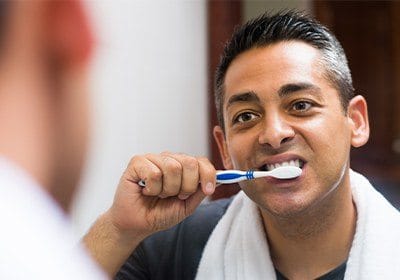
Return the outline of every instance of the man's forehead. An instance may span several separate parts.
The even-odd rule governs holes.
[[[318,50],[306,43],[294,41],[283,42],[263,47],[254,48],[244,52],[234,59],[228,69],[224,81],[225,102],[231,95],[246,92],[257,92],[257,89],[278,91],[283,86],[287,84],[316,84],[315,79],[322,78],[322,65],[318,63],[321,56]]]

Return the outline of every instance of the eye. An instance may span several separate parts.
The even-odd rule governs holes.
[[[305,112],[309,110],[312,106],[312,104],[310,102],[306,101],[299,101],[297,102],[293,103],[291,109],[297,112]]]
[[[251,112],[243,112],[235,117],[234,122],[235,123],[245,123],[253,120],[259,116]]]

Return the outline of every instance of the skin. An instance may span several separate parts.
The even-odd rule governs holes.
[[[324,78],[323,70],[318,62],[319,54],[313,47],[299,42],[286,42],[244,52],[233,61],[225,77],[225,89],[224,108],[225,132],[218,125],[213,131],[226,169],[238,168],[242,169],[257,168],[265,164],[300,158],[305,162],[303,174],[298,179],[287,181],[261,179],[241,184],[242,189],[259,207],[274,264],[282,273],[291,279],[311,279],[319,276],[340,264],[347,258],[355,228],[356,212],[351,198],[348,163],[350,146],[360,147],[367,141],[369,132],[366,102],[360,95],[352,99],[346,112],[342,108],[337,90]],[[167,152],[160,154],[148,154],[134,157],[129,164],[119,184],[112,206],[95,223],[83,240],[93,256],[112,277],[131,253],[143,239],[157,231],[171,227],[192,213],[206,195],[212,194],[215,188],[215,168],[207,159]],[[146,188],[142,189],[137,183],[141,179],[146,180]]]
[[[241,54],[232,63],[228,69],[225,79],[224,111],[225,131],[220,127],[214,128],[214,135],[217,141],[224,164],[226,169],[258,169],[265,164],[277,163],[300,158],[304,163],[302,175],[294,180],[281,180],[264,179],[242,182],[240,185],[243,190],[259,207],[271,248],[275,266],[290,279],[308,279],[319,276],[340,264],[347,258],[355,228],[356,211],[351,198],[349,175],[349,154],[351,145],[357,147],[362,145],[367,141],[369,133],[365,100],[360,96],[354,97],[345,113],[342,107],[338,92],[324,76],[324,70],[319,62],[320,52],[305,43],[292,41],[274,44],[266,47],[252,49]]]

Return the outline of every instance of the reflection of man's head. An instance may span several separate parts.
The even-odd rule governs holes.
[[[85,156],[88,133],[88,107],[86,83],[86,73],[93,42],[87,18],[82,5],[79,1],[0,1],[0,40],[0,98],[7,98],[4,103],[9,107],[0,109],[3,113],[7,112],[7,123],[1,128],[19,127],[19,130],[8,129],[8,134],[16,139],[24,139],[23,144],[20,140],[10,141],[10,147],[6,149],[6,156],[30,172],[40,184],[46,188],[64,208],[68,207],[72,197],[73,191],[78,182]]]

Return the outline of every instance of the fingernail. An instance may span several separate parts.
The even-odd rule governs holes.
[[[214,185],[210,182],[206,184],[206,188],[205,188],[207,193],[210,194],[212,194],[214,191]]]
[[[180,195],[177,197],[181,200],[185,200],[190,196],[188,195]]]

